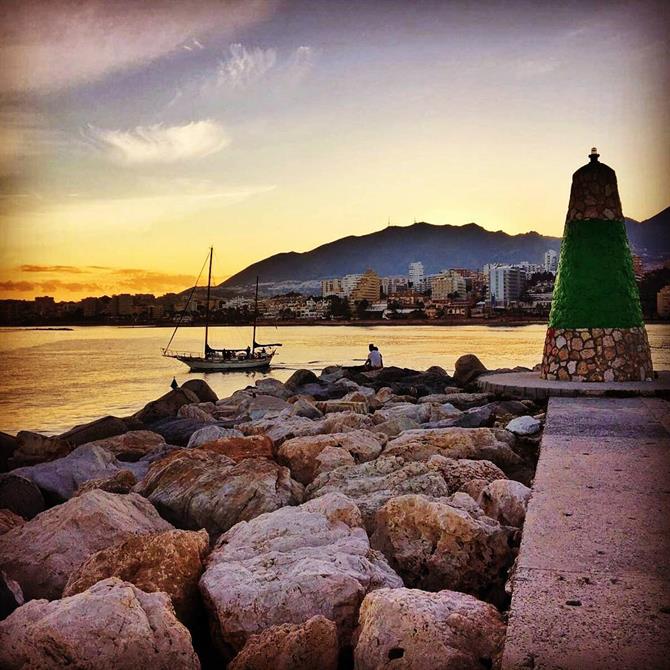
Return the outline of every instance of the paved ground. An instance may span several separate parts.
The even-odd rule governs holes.
[[[585,396],[589,397],[606,396],[660,396],[670,398],[670,371],[663,370],[658,372],[658,378],[652,381],[640,382],[606,382],[602,383],[586,382],[571,382],[541,379],[538,372],[515,372],[483,375],[477,381],[481,391],[507,395],[511,397],[543,399],[554,396],[568,397]]]
[[[670,402],[657,398],[551,398],[536,477],[526,519],[515,581],[503,665],[503,669],[532,668],[539,670],[653,670],[670,668]]]

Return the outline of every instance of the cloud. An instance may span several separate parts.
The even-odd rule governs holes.
[[[54,272],[59,273],[69,273],[78,274],[83,272],[82,269],[74,266],[60,265],[30,265],[26,264],[19,267],[20,272],[37,273],[50,273]]]
[[[5,281],[0,281],[0,291],[10,292],[33,293],[37,291],[46,292],[66,291],[68,292],[79,293],[87,291],[98,292],[103,291],[99,284],[91,282],[66,282],[54,279],[41,282],[15,281],[11,280]]]
[[[82,2],[71,0],[10,0],[4,3],[0,19],[0,60],[3,64],[0,74],[0,89],[7,91],[25,91],[48,92],[100,79],[112,73],[142,66],[176,51],[185,46],[202,48],[201,38],[212,34],[220,38],[263,20],[274,10],[277,0],[195,0],[138,2],[134,0],[89,0]]]
[[[241,44],[236,43],[229,46],[230,56],[224,61],[220,62],[217,72],[217,86],[222,86],[234,89],[243,88],[263,77],[266,73],[274,67],[277,61],[277,52],[273,49],[266,49],[256,48],[248,49]]]
[[[230,143],[230,137],[220,124],[212,120],[203,120],[182,125],[170,126],[159,124],[148,126],[139,126],[130,131],[110,130],[89,126],[84,135],[95,144],[112,159],[125,164],[170,163],[187,159],[199,158],[218,152]]]

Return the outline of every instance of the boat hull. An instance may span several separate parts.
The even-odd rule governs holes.
[[[240,371],[257,370],[268,368],[270,365],[274,354],[270,355],[247,359],[232,359],[228,360],[218,359],[207,359],[200,357],[178,356],[173,356],[189,367],[191,371],[196,372]]]

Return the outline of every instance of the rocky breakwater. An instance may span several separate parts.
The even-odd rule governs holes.
[[[2,436],[3,464],[12,469],[0,474],[0,667],[212,668],[295,670],[349,668],[489,668],[498,666],[503,642],[510,576],[520,539],[544,416],[542,406],[469,391],[484,367],[472,355],[458,361],[456,379],[437,366],[423,372],[391,367],[376,373],[331,366],[319,374],[301,369],[285,383],[266,378],[221,400],[199,379],[154,401],[132,417],[104,419],[48,438],[37,433]]]

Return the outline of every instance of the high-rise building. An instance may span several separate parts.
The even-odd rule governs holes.
[[[657,312],[659,317],[664,318],[670,318],[670,285],[666,285],[657,292]]]
[[[526,273],[524,269],[516,266],[498,266],[491,269],[489,273],[489,299],[494,300],[496,305],[506,307],[512,302],[518,300],[524,290],[526,281]]]
[[[366,300],[370,303],[375,303],[379,301],[381,289],[381,280],[377,273],[369,268],[360,278],[350,294],[350,299],[355,303]]]
[[[449,270],[431,278],[430,283],[432,298],[439,300],[444,300],[457,294],[461,298],[465,298],[467,292],[466,279],[459,273],[453,270]]]
[[[359,273],[357,274],[352,274],[346,275],[340,279],[343,295],[348,298],[357,285],[359,281],[363,275]]]
[[[341,279],[339,278],[335,278],[333,279],[327,279],[321,281],[322,296],[327,297],[333,295],[340,297],[344,297],[344,292]]]
[[[387,296],[392,294],[398,291],[398,289],[406,288],[408,284],[408,277],[401,275],[396,276],[390,276],[381,278],[382,285],[382,289]]]
[[[644,275],[644,268],[643,259],[638,255],[634,254],[632,255],[633,269],[634,273],[636,282],[640,282]]]
[[[421,261],[417,262],[413,262],[409,264],[409,280],[412,286],[416,290],[423,290],[425,286],[425,280],[424,267]]]
[[[544,272],[551,272],[555,274],[557,272],[558,264],[558,255],[556,251],[552,249],[550,249],[545,252],[544,257]]]

